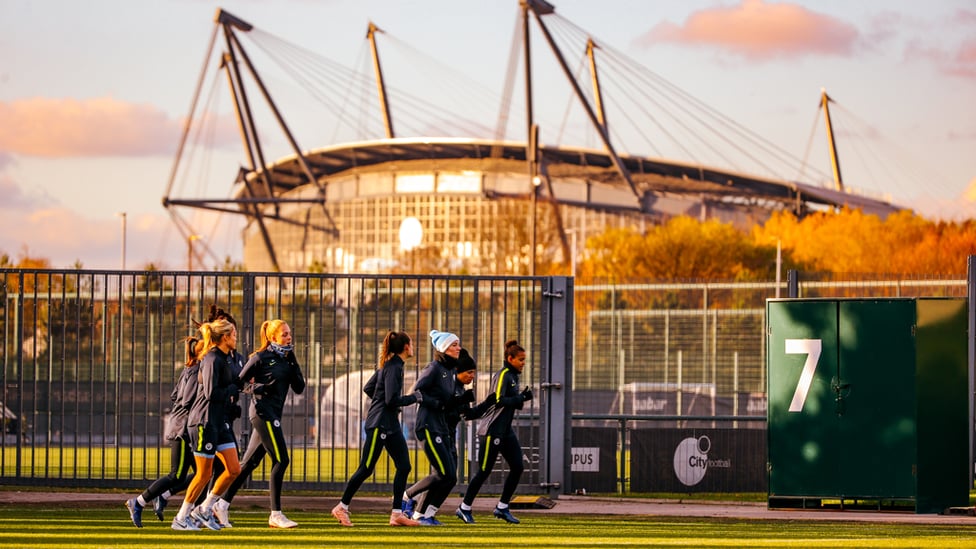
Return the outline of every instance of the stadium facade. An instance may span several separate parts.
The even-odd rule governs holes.
[[[639,231],[678,214],[729,222],[743,227],[765,220],[773,211],[791,210],[801,214],[807,210],[849,206],[884,215],[898,208],[884,202],[797,183],[764,179],[651,158],[621,157],[635,187],[630,187],[619,175],[606,151],[540,146],[536,173],[526,158],[526,143],[447,138],[393,139],[335,145],[306,153],[303,160],[316,181],[309,184],[297,155],[286,157],[265,168],[264,172],[274,174],[272,186],[242,185],[238,199],[267,188],[278,201],[267,206],[261,223],[252,215],[245,231],[244,260],[249,270],[280,270],[294,272],[317,270],[343,273],[408,272],[522,275],[533,273],[533,258],[537,265],[563,265],[557,272],[568,273],[587,237],[615,227],[632,227]],[[536,255],[531,254],[533,223],[535,227]],[[253,172],[247,176],[257,181],[263,172]]]

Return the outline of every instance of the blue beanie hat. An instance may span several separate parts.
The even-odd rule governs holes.
[[[453,342],[459,341],[459,338],[455,334],[447,332],[443,332],[436,330],[432,330],[429,334],[432,344],[437,351],[444,352],[448,349]]]

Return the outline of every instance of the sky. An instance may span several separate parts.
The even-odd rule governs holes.
[[[181,232],[162,202],[164,196],[228,198],[239,167],[247,163],[226,98],[213,113],[211,138],[196,140],[195,160],[176,163],[178,145],[200,75],[219,74],[206,56],[218,6],[272,35],[356,71],[368,68],[366,30],[371,20],[383,30],[381,55],[390,85],[435,98],[444,86],[418,69],[431,58],[502,98],[519,6],[517,0],[226,0],[161,0],[147,3],[124,0],[0,0],[0,255],[48,259],[54,268],[119,269],[124,249],[126,268],[141,268],[150,262],[164,269],[187,269],[190,245],[205,246],[207,266],[241,259],[241,218],[191,211],[178,214],[200,234]],[[825,173],[831,171],[817,120],[821,89],[826,89],[837,105],[830,114],[848,120],[842,128],[865,145],[839,150],[846,184],[886,196],[928,218],[958,220],[976,217],[976,7],[971,0],[860,0],[776,1],[768,0],[553,0],[558,15],[702,102]],[[317,119],[283,92],[282,109],[307,149],[363,138],[334,119]],[[543,72],[533,89],[539,115],[556,121],[542,129],[542,141],[554,140],[566,97],[546,87],[560,78],[556,72]],[[271,140],[278,147],[267,161],[287,155],[284,139]],[[626,152],[671,157],[667,150],[642,150],[639,145]],[[333,80],[349,80],[348,74],[333,66]],[[534,39],[533,60],[545,46]],[[341,94],[329,91],[326,102]]]

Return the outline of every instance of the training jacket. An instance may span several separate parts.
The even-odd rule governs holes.
[[[365,429],[379,428],[386,433],[399,432],[401,429],[399,417],[401,407],[415,403],[417,398],[412,395],[402,396],[404,372],[404,362],[398,355],[394,355],[383,367],[376,370],[363,389],[364,393],[371,398],[364,425]]]
[[[514,434],[512,423],[516,410],[522,409],[524,403],[519,388],[519,372],[512,367],[506,361],[505,366],[493,375],[491,386],[493,390],[482,404],[487,406],[484,416],[479,425],[478,436],[485,436],[500,437],[507,434]]]
[[[251,356],[240,373],[240,379],[245,382],[251,381],[259,386],[261,394],[253,394],[249,412],[250,417],[258,417],[265,420],[281,419],[286,398],[290,387],[296,394],[301,394],[307,385],[293,351],[289,351],[283,358],[270,348]]]
[[[195,399],[198,381],[199,369],[199,363],[183,368],[180,377],[175,385],[171,394],[171,399],[173,403],[166,431],[164,435],[166,440],[175,440],[179,438],[187,438],[187,421],[191,407]]]
[[[418,437],[424,441],[424,430],[443,435],[450,435],[452,431],[449,426],[445,412],[445,407],[450,403],[456,392],[456,369],[457,359],[444,354],[443,361],[435,360],[428,364],[421,373],[414,387],[415,391],[420,391],[423,398],[418,407],[415,431]]]
[[[233,373],[232,362],[237,354],[233,351],[229,354],[224,353],[219,347],[213,347],[202,359],[199,372],[199,382],[194,403],[190,411],[187,423],[190,427],[209,424],[219,427],[232,421],[227,417],[227,408],[236,400],[239,390],[237,377]]]

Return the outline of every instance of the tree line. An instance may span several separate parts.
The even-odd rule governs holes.
[[[746,230],[715,220],[701,221],[688,217],[675,217],[642,233],[632,229],[612,229],[588,239],[577,267],[578,284],[620,282],[631,280],[717,280],[754,281],[775,279],[777,247],[781,250],[781,269],[831,273],[920,274],[939,276],[965,276],[968,256],[976,253],[976,222],[969,220],[958,222],[930,221],[906,210],[882,218],[857,210],[843,209],[837,212],[816,212],[800,218],[789,212],[775,212],[765,223]]]
[[[789,212],[776,212],[764,223],[745,230],[717,220],[700,221],[686,216],[679,216],[641,232],[633,228],[611,229],[588,238],[577,260],[577,284],[620,282],[631,280],[690,280],[767,281],[775,278],[777,265],[777,247],[781,254],[781,269],[808,272],[857,274],[862,273],[900,275],[965,276],[967,257],[976,253],[976,220],[947,222],[928,220],[909,211],[901,211],[883,218],[857,210],[842,209],[838,211],[813,212],[800,218]],[[541,255],[536,269],[539,275],[568,275],[572,267],[557,253]],[[50,269],[50,260],[24,255],[16,260],[0,251],[0,268]],[[443,265],[429,271],[425,258],[420,258],[413,272],[444,272]],[[225,271],[245,271],[246,267],[227,258],[223,267]],[[147,264],[146,271],[159,270],[154,264]],[[82,269],[79,260],[72,268]]]

